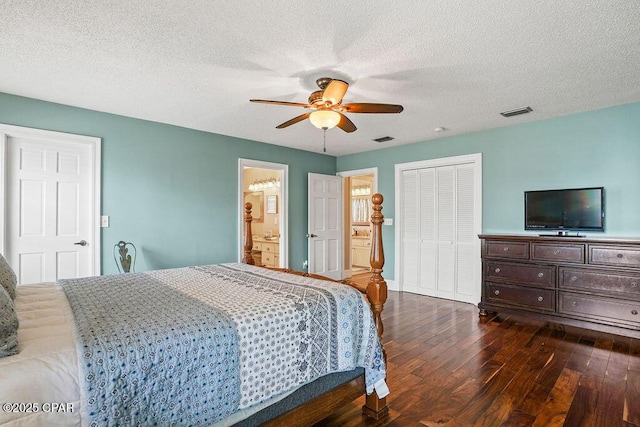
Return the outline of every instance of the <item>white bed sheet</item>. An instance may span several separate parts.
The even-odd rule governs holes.
[[[82,415],[80,379],[75,335],[76,329],[71,309],[64,294],[52,282],[31,285],[21,285],[17,287],[16,310],[19,321],[18,340],[20,352],[16,355],[0,359],[0,411],[0,424],[11,426],[81,426]],[[13,403],[22,403],[26,405],[9,405]]]

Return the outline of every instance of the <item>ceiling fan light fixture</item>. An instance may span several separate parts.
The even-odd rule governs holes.
[[[310,114],[309,119],[314,126],[320,129],[330,129],[335,127],[340,121],[340,115],[338,112],[330,110],[316,110]]]

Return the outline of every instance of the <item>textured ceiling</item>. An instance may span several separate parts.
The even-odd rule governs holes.
[[[249,103],[251,97],[304,103],[315,88],[315,79],[324,76],[344,79],[351,84],[343,102],[377,102],[402,104],[406,109],[400,114],[349,114],[359,130],[349,135],[337,128],[327,131],[327,154],[340,155],[417,142],[611,106],[640,101],[640,7],[637,0],[521,1],[489,0],[299,1],[123,0],[2,0],[0,7],[0,91],[23,96],[322,153],[322,132],[305,121],[278,131],[275,126],[306,111],[299,108]],[[497,113],[529,105],[534,113],[507,119]],[[382,144],[371,140],[389,135],[396,139]],[[436,126],[446,130],[435,134]]]

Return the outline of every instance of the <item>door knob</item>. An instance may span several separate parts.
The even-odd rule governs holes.
[[[81,242],[75,242],[74,245],[86,246],[88,244],[87,241],[83,240],[79,241]]]
[[[318,235],[312,234],[307,234],[306,237],[309,238],[318,237]]]

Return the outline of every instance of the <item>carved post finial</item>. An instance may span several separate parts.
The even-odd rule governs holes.
[[[246,264],[255,265],[255,262],[252,256],[253,245],[251,224],[252,222],[252,205],[250,202],[246,202],[244,206],[244,242],[243,247],[244,251],[244,255],[242,259],[242,263]]]

